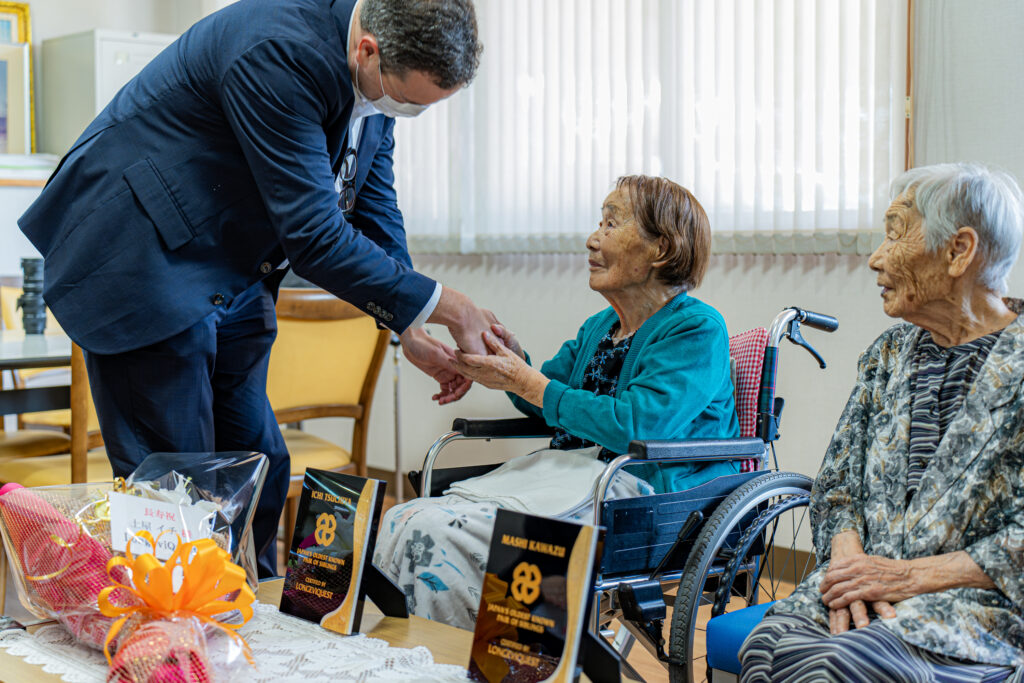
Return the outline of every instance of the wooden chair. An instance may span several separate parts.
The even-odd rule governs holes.
[[[16,482],[28,487],[66,484],[70,483],[110,481],[114,478],[104,449],[91,449],[88,429],[90,416],[96,417],[92,404],[83,353],[77,345],[72,344],[69,425],[69,434],[47,429],[20,429],[14,432],[0,434],[0,483]]]
[[[351,448],[347,449],[291,426],[281,429],[291,458],[291,478],[284,514],[285,552],[289,547],[305,470],[311,467],[366,476],[366,445],[371,405],[379,373],[388,345],[390,332],[378,329],[374,320],[349,304],[320,289],[302,288],[281,288],[277,304],[278,334],[270,356],[267,390],[278,424],[289,425],[316,418],[331,417],[351,418],[354,422]]]

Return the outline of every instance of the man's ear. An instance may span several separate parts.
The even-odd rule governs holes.
[[[364,33],[361,37],[357,46],[357,50],[365,56],[368,57],[378,53],[379,49],[376,38],[372,34]]]
[[[949,261],[948,271],[951,276],[958,277],[964,274],[976,259],[979,243],[979,238],[975,229],[967,225],[958,229],[947,245],[947,257]]]

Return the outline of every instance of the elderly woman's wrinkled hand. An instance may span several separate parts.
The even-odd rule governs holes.
[[[525,359],[525,354],[515,335],[503,325],[500,323],[494,323],[491,327],[492,332],[496,335],[507,348],[521,358]]]
[[[887,618],[895,615],[895,611],[891,604],[914,596],[922,592],[910,570],[909,562],[872,555],[856,554],[832,561],[822,581],[820,589],[823,594],[822,601],[832,610],[841,610],[858,601],[871,604],[877,615]]]
[[[541,373],[528,365],[525,360],[511,350],[497,337],[487,330],[483,335],[484,343],[492,355],[477,355],[456,351],[453,366],[458,373],[489,388],[515,393],[531,403],[542,407],[543,393],[548,381]]]

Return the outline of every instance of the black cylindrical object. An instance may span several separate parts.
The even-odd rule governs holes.
[[[42,293],[43,289],[43,258],[22,258],[21,263],[23,274],[23,293],[18,300],[18,306],[22,311],[23,326],[26,334],[42,334],[45,328],[46,318],[46,308]]]

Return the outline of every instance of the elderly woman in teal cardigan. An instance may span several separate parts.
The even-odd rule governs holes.
[[[620,179],[603,204],[600,224],[587,241],[590,287],[606,298],[611,306],[586,320],[575,338],[566,342],[554,357],[535,370],[513,334],[499,324],[483,336],[492,356],[457,354],[456,370],[488,388],[505,390],[521,412],[542,418],[556,430],[549,449],[516,458],[489,475],[457,484],[441,498],[418,499],[391,509],[383,520],[373,561],[404,590],[412,613],[469,629],[474,624],[495,510],[498,506],[566,518],[580,518],[584,505],[575,504],[590,491],[605,462],[625,450],[634,439],[732,438],[739,435],[730,376],[727,327],[718,311],[688,294],[702,281],[710,256],[710,227],[705,213],[693,194],[668,179],[629,175]],[[678,491],[739,470],[736,462],[706,464],[634,465],[618,475],[611,489],[612,497]]]

